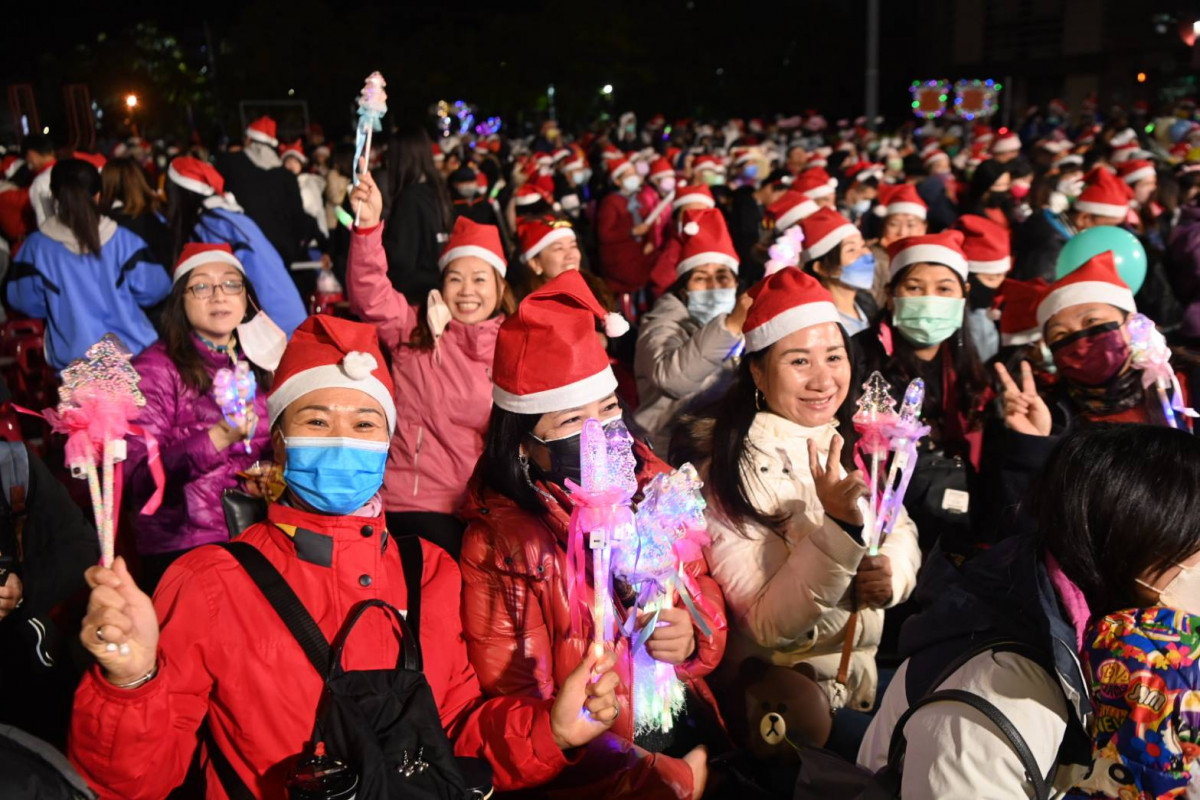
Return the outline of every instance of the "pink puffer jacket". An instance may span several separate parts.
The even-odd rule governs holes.
[[[388,277],[382,225],[353,233],[346,268],[351,311],[364,321],[376,324],[382,345],[391,353],[397,412],[397,429],[391,443],[383,492],[385,510],[456,513],[466,499],[468,481],[483,450],[483,440],[492,408],[491,371],[496,340],[503,315],[470,326],[451,321],[434,350],[408,346],[418,313],[392,285]]]

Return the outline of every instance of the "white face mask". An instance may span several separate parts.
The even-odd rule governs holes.
[[[1200,614],[1200,566],[1189,567],[1179,564],[1175,564],[1180,568],[1180,572],[1168,582],[1165,587],[1159,588],[1139,578],[1135,579],[1136,583],[1158,594],[1158,604],[1170,608],[1186,612],[1190,614]]]
[[[468,199],[474,197],[479,187],[477,183],[465,183],[463,184],[457,184],[455,187],[456,191],[463,197]]]
[[[637,190],[640,186],[640,178],[636,176],[628,176],[622,179],[621,185],[625,192],[631,193]]]
[[[427,322],[434,340],[438,340],[452,319],[450,310],[438,289],[434,289],[429,292],[427,299]]]
[[[237,326],[237,335],[239,344],[243,352],[251,362],[263,369],[272,372],[277,368],[287,344],[287,335],[260,309],[252,319]]]

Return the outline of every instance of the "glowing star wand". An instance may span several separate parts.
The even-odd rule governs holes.
[[[870,475],[870,499],[864,519],[864,530],[870,531],[875,529],[879,513],[879,476],[881,459],[885,457],[891,444],[884,429],[895,422],[895,401],[889,393],[890,386],[879,371],[874,371],[863,385],[863,394],[857,402],[858,410],[853,417],[853,424],[861,437],[856,448],[856,459],[861,465],[861,454],[871,455]]]
[[[920,439],[929,433],[930,427],[921,425],[920,420],[925,391],[924,381],[918,377],[910,383],[906,390],[898,416],[883,431],[889,440],[889,448],[893,453],[883,494],[874,528],[870,529],[868,543],[870,556],[878,555],[880,547],[892,530],[899,516],[904,497],[916,465],[917,457],[917,445]]]
[[[357,186],[360,180],[360,159],[363,159],[361,169],[368,170],[373,131],[382,131],[382,119],[387,111],[387,94],[384,89],[386,82],[377,70],[367,78],[357,101],[359,119],[356,132],[356,148],[352,170],[353,185]],[[354,224],[358,225],[361,206],[361,200],[356,209]]]

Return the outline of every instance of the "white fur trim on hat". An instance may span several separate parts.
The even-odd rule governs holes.
[[[439,259],[438,264],[440,269],[444,271],[449,264],[454,260],[461,257],[470,256],[478,257],[492,266],[500,273],[502,277],[506,275],[507,266],[505,260],[487,248],[476,245],[461,245],[445,252]]]
[[[1029,344],[1039,341],[1042,337],[1042,331],[1040,327],[1014,333],[1002,333],[1000,337],[1001,345],[1006,347],[1011,346],[1017,346]]]
[[[277,139],[253,128],[247,128],[245,132],[246,137],[253,141],[268,145],[272,147],[277,147],[279,143]]]
[[[1051,317],[1068,307],[1088,303],[1105,303],[1128,312],[1136,312],[1136,306],[1132,292],[1126,287],[1103,281],[1085,281],[1068,284],[1050,292],[1037,306],[1037,318],[1039,326],[1044,327]]]
[[[352,353],[347,355],[342,364],[332,364],[315,367],[294,374],[272,392],[268,398],[269,422],[272,426],[288,406],[309,392],[325,388],[347,388],[359,390],[376,400],[383,408],[391,432],[395,430],[397,412],[391,391],[368,370],[365,377],[356,378],[352,375],[361,375],[365,361],[352,356],[366,356],[374,360],[368,353]]]
[[[216,262],[232,265],[245,276],[245,268],[234,255],[220,250],[214,250],[197,253],[179,264],[175,269],[173,275],[173,284],[177,282],[189,273],[201,265]]]
[[[686,205],[699,204],[709,208],[715,207],[715,199],[706,195],[693,193],[685,195],[678,195],[672,204],[672,210],[674,211]]]
[[[918,203],[906,202],[897,202],[886,206],[885,216],[904,214],[908,214],[923,220],[927,219],[927,211],[926,207]]]
[[[677,277],[682,276],[692,269],[705,264],[719,264],[728,267],[737,274],[739,263],[738,259],[718,251],[711,251],[698,253],[680,261],[677,265],[676,270]]]
[[[1150,178],[1155,176],[1156,172],[1153,166],[1145,166],[1134,171],[1124,176],[1123,180],[1128,184],[1132,185],[1142,180]]]
[[[978,261],[968,260],[967,264],[969,272],[975,274],[1005,274],[1011,271],[1012,265],[1011,257],[1006,257],[991,261]]]
[[[825,185],[816,187],[802,192],[806,197],[813,200],[834,194],[837,183],[836,179],[830,179],[830,182]]]
[[[777,232],[784,231],[807,218],[816,212],[819,208],[811,199],[808,199],[795,205],[780,217],[776,222],[775,227]]]
[[[617,380],[610,366],[606,365],[601,371],[591,376],[564,386],[525,395],[518,395],[507,392],[498,385],[493,385],[493,399],[496,405],[507,411],[522,414],[542,414],[576,408],[603,399],[613,393],[617,387]]]
[[[539,193],[532,192],[524,195],[519,195],[515,197],[515,202],[517,206],[526,206],[545,201],[545,197]]]
[[[845,224],[829,232],[825,237],[810,244],[804,251],[802,255],[802,261],[806,263],[823,256],[849,236],[859,232],[855,225]]]
[[[936,244],[921,244],[903,249],[891,260],[889,279],[894,279],[899,272],[910,265],[918,263],[932,263],[944,265],[956,272],[964,281],[968,279],[968,266],[966,260],[962,254],[950,248]]]
[[[205,182],[183,176],[177,171],[172,163],[168,168],[168,177],[175,183],[183,188],[203,196],[210,196],[215,193],[215,189]]]
[[[1092,214],[1100,217],[1124,220],[1128,213],[1129,209],[1129,205],[1122,205],[1101,203],[1090,201],[1077,200],[1074,206],[1075,210]]]
[[[1019,151],[1021,148],[1021,143],[1019,137],[1009,134],[995,141],[991,149],[993,153],[999,154]]]
[[[527,260],[534,257],[551,244],[556,241],[568,238],[576,238],[576,234],[573,228],[569,227],[552,228],[551,232],[545,235],[528,250],[523,253],[523,257]]]
[[[281,162],[288,157],[292,157],[298,159],[302,165],[309,163],[309,159],[303,152],[296,150],[286,150],[281,155]]]
[[[762,325],[745,332],[745,348],[747,352],[756,352],[764,349],[797,330],[828,322],[840,323],[839,313],[833,303],[826,301],[817,301],[796,306],[780,313]]]

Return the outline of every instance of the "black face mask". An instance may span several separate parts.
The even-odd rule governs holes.
[[[996,289],[987,286],[977,279],[971,282],[970,289],[968,295],[968,305],[973,310],[988,309],[992,308],[997,291]]]
[[[550,460],[550,470],[543,470],[531,460],[530,465],[548,481],[563,486],[568,478],[578,485],[582,485],[581,462],[581,447],[582,439],[581,432],[564,438],[546,441],[530,436],[547,449]]]
[[[1008,192],[990,192],[984,206],[989,208],[1007,210],[1012,207],[1012,195]]]

